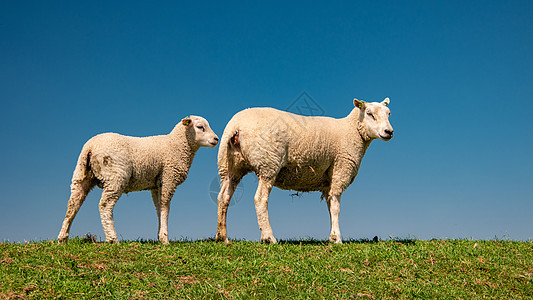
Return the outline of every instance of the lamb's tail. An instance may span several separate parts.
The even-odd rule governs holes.
[[[94,177],[91,168],[91,159],[93,154],[90,146],[86,144],[83,148],[78,159],[74,172],[72,179],[72,183],[73,182],[91,181]]]

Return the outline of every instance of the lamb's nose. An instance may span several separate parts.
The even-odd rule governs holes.
[[[394,130],[392,129],[385,129],[385,133],[391,135],[392,137]]]
[[[218,137],[214,137],[214,139],[217,143],[219,140],[219,138]]]

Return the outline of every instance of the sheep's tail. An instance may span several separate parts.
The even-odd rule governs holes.
[[[224,133],[219,144],[218,157],[218,171],[220,176],[220,180],[223,181],[228,176],[230,164],[229,166],[229,159],[231,148],[230,142],[229,141],[230,137],[224,131]]]
[[[230,175],[235,167],[237,162],[242,159],[239,130],[226,128],[224,132],[219,146],[218,159],[218,166],[220,178],[223,181],[226,177]]]

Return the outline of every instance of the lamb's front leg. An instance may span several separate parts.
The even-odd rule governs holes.
[[[254,198],[255,202],[255,206],[259,225],[261,232],[261,242],[276,244],[277,242],[273,235],[269,220],[268,211],[268,200],[272,187],[272,183],[268,182],[261,178],[259,178],[259,182],[257,190]]]
[[[161,189],[160,204],[160,226],[159,233],[158,237],[161,243],[165,244],[169,244],[168,231],[168,218],[170,207],[170,203],[176,188],[177,187],[173,186],[163,185]]]
[[[328,209],[330,214],[331,228],[331,232],[329,237],[329,241],[334,242],[338,244],[342,244],[340,232],[339,220],[340,208],[340,204],[341,194],[337,195],[331,195],[327,197],[327,201]]]

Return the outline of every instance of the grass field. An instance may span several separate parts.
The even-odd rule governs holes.
[[[74,238],[63,246],[54,241],[0,244],[0,299],[80,298],[155,299],[210,299],[215,298],[228,299],[257,298],[280,299],[298,298],[327,299],[335,298],[388,299],[478,299],[482,298],[505,299],[533,299],[533,242],[450,240],[421,241],[417,240],[365,241],[347,241],[342,246],[320,241],[288,241],[273,245],[238,240],[229,246],[211,241],[195,241],[173,242],[165,246],[155,242],[128,241],[115,245],[92,242],[88,239]]]

